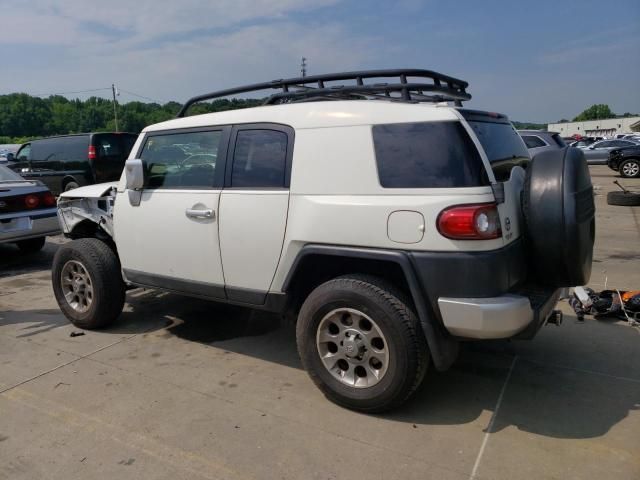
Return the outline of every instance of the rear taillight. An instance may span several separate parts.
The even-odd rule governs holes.
[[[439,232],[444,236],[451,239],[460,240],[472,240],[493,239],[501,237],[501,231],[498,213],[496,204],[489,204],[465,205],[450,207],[442,211],[437,220],[437,227]]]
[[[24,201],[27,208],[32,209],[37,208],[40,203],[40,199],[38,195],[32,194],[24,197]]]
[[[46,192],[42,194],[41,194],[40,198],[44,206],[55,206],[56,204],[56,200],[52,193],[50,192]]]
[[[88,148],[88,159],[95,159],[96,157],[96,151],[95,146],[91,145]]]

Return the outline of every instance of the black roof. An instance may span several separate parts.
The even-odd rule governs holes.
[[[389,70],[371,70],[347,72],[282,79],[217,91],[191,98],[186,102],[176,116],[183,117],[190,106],[197,102],[257,91],[277,89],[281,91],[267,97],[263,104],[268,105],[306,101],[349,99],[382,99],[409,102],[430,102],[453,101],[460,106],[462,101],[471,100],[471,95],[466,92],[468,85],[466,81],[428,70],[416,69],[393,69]],[[338,85],[326,85],[336,81],[346,82]]]

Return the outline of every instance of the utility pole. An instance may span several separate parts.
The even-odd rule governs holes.
[[[304,57],[302,57],[301,66],[301,73],[302,77],[306,77],[306,73],[307,63],[306,64],[307,59]]]
[[[117,112],[117,108],[116,95],[119,95],[119,91],[118,93],[116,86],[115,88],[115,84],[112,84],[113,104],[114,113],[115,129],[117,133],[118,131],[118,125]]]

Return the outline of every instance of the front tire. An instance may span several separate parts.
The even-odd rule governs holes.
[[[125,285],[121,275],[119,259],[110,247],[98,239],[87,238],[73,241],[61,246],[55,254],[52,269],[52,280],[55,297],[62,311],[72,324],[81,329],[96,329],[104,327],[115,321],[122,311],[125,298]]]
[[[640,177],[640,160],[636,159],[630,159],[621,163],[618,170],[622,177],[627,178],[636,178]]]
[[[298,349],[302,362],[310,377],[328,399],[344,407],[368,413],[378,413],[397,407],[407,400],[420,384],[426,372],[429,359],[427,344],[416,315],[406,303],[384,286],[384,282],[374,277],[351,276],[333,279],[319,286],[307,297],[300,311],[296,330]]]

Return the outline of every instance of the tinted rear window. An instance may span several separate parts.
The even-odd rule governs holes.
[[[93,137],[92,142],[95,147],[98,158],[105,159],[121,161],[127,158],[137,138],[137,135],[125,134],[97,134]]]
[[[460,110],[474,131],[484,150],[491,164],[495,176],[498,181],[508,180],[512,168],[517,165],[525,167],[530,160],[529,152],[520,136],[505,116],[500,116],[494,120],[489,114]]]
[[[489,185],[488,179],[478,151],[463,127],[458,121],[452,122],[433,122],[377,125],[373,126],[373,137],[380,184],[386,188],[426,188],[471,187]]]

